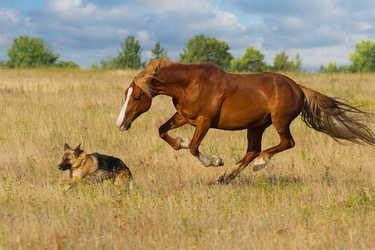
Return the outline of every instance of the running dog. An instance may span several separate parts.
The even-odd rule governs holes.
[[[70,180],[61,180],[60,183],[68,185],[68,190],[71,184],[78,179],[83,179],[89,183],[95,183],[102,182],[105,180],[113,180],[116,186],[120,185],[122,181],[126,183],[128,188],[132,189],[132,175],[129,169],[120,159],[113,157],[96,153],[90,154],[85,153],[80,144],[73,150],[66,142],[64,148],[64,154],[61,162],[58,166],[59,169],[63,171],[70,170]]]

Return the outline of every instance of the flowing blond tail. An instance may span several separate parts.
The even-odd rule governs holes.
[[[324,95],[314,90],[301,86],[305,96],[304,106],[301,115],[304,122],[310,127],[316,130],[327,134],[337,141],[340,140],[344,140],[359,144],[366,144],[375,146],[375,135],[373,131],[362,123],[372,122],[371,114],[360,110],[357,108],[349,105],[342,101]]]

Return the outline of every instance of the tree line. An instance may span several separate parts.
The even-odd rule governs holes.
[[[72,61],[58,61],[59,56],[61,55],[53,53],[49,46],[45,43],[43,39],[38,37],[30,37],[26,35],[22,36],[20,34],[19,38],[14,38],[11,47],[6,50],[9,59],[4,62],[0,62],[0,67],[7,68],[25,68],[48,67],[52,67],[50,66],[69,68],[76,68],[80,66]]]
[[[337,66],[336,62],[329,62],[327,66],[321,65],[319,71],[321,73],[354,72],[361,72],[365,73],[370,72],[375,72],[375,42],[372,42],[368,39],[355,44],[355,47],[353,52],[349,54],[349,58],[352,64],[346,65]]]
[[[273,66],[269,65],[265,62],[265,56],[258,50],[251,46],[248,46],[244,54],[238,58],[234,58],[230,52],[230,46],[224,41],[217,40],[215,37],[210,37],[203,35],[195,35],[186,43],[182,53],[179,54],[180,58],[180,62],[186,63],[205,62],[210,62],[227,71],[234,72],[252,72],[275,71],[293,71],[300,72],[302,69],[302,61],[297,51],[295,57],[291,58],[284,51],[276,55],[273,61]],[[75,68],[80,66],[72,61],[58,61],[59,55],[54,53],[42,38],[24,35],[14,39],[11,47],[6,50],[9,59],[0,63],[0,67],[13,68],[56,67],[64,67]],[[91,65],[92,68],[113,69],[134,69],[138,70],[144,68],[150,60],[164,57],[168,58],[167,52],[158,41],[151,50],[152,58],[142,61],[141,58],[142,49],[139,43],[132,35],[128,35],[123,42],[120,43],[120,49],[116,56],[101,60],[99,66],[95,63]],[[323,73],[340,72],[375,72],[375,44],[368,40],[363,40],[356,44],[353,52],[348,55],[352,65],[337,66],[335,62],[328,63],[327,67],[321,64],[319,72]]]
[[[245,72],[280,71],[301,71],[302,62],[297,51],[296,58],[289,60],[289,56],[284,52],[277,55],[274,60],[274,66],[272,67],[266,64],[263,54],[258,50],[250,46],[246,48],[245,54],[239,58],[234,58],[229,51],[231,47],[224,41],[220,41],[213,37],[207,37],[203,35],[196,35],[188,41],[180,56],[180,62],[186,63],[207,62],[213,63],[224,70],[234,72]],[[135,40],[134,36],[129,35],[121,45],[121,49],[117,56],[104,60],[100,60],[101,68],[110,69],[115,69],[128,68],[137,69],[144,68],[147,63],[153,59],[158,59],[162,57],[168,58],[166,50],[160,46],[160,42],[157,42],[152,50],[152,58],[141,62],[141,56],[142,50],[138,40]],[[100,68],[96,65],[91,66],[95,68]]]

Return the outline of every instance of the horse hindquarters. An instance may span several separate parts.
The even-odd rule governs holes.
[[[271,105],[270,114],[271,119],[262,125],[257,127],[248,129],[248,147],[246,155],[237,163],[233,166],[217,180],[222,183],[227,183],[235,178],[251,161],[257,157],[256,161],[255,161],[253,170],[257,171],[265,167],[273,155],[288,149],[294,147],[295,143],[290,131],[289,127],[291,123],[300,113],[303,107],[303,102],[304,98],[302,90],[294,82],[289,85],[284,83],[280,84],[278,89],[274,88],[276,93]],[[280,142],[278,145],[265,150],[261,151],[261,143],[264,130],[272,124],[273,124],[280,137]],[[277,93],[277,92],[282,90],[283,94]],[[272,106],[272,103],[277,104]]]
[[[280,143],[277,145],[268,149],[262,151],[254,163],[253,171],[257,171],[265,167],[274,155],[283,151],[295,147],[295,142],[290,131],[290,125],[293,120],[300,114],[303,108],[304,101],[304,97],[303,92],[299,86],[293,81],[288,78],[286,78],[289,84],[285,85],[285,84],[275,90],[276,94],[274,102],[277,104],[271,109],[271,120],[280,138]]]

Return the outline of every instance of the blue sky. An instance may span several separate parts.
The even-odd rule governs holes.
[[[253,46],[264,54],[268,64],[272,65],[275,55],[284,51],[293,58],[298,50],[302,59],[303,68],[309,71],[317,71],[321,64],[327,65],[331,60],[339,65],[350,64],[348,54],[353,51],[355,44],[363,39],[375,40],[375,1],[367,0],[235,0],[228,1],[218,0],[96,0],[0,0],[0,60],[7,60],[6,49],[10,47],[14,38],[24,34],[41,37],[47,42],[55,53],[59,53],[61,60],[74,61],[84,68],[112,56],[116,56],[120,48],[120,43],[129,35],[133,35],[139,40],[143,50],[142,56],[143,60],[151,57],[151,50],[158,40],[167,51],[169,59],[180,59],[179,55],[191,37],[202,34],[226,41],[230,47],[233,56],[238,57],[243,55],[247,46]]]

